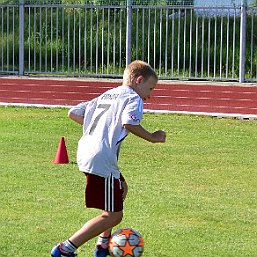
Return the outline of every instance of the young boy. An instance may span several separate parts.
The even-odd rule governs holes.
[[[82,103],[70,109],[68,117],[79,124],[83,125],[83,135],[78,144],[77,159],[79,170],[85,173],[87,182],[85,191],[86,195],[86,206],[90,208],[96,208],[103,211],[100,215],[90,220],[70,238],[54,247],[51,252],[51,257],[76,256],[75,250],[92,238],[99,236],[94,253],[94,257],[104,257],[109,255],[108,246],[112,228],[121,222],[123,214],[123,204],[127,191],[127,185],[119,170],[117,162],[121,144],[129,132],[130,132],[152,143],[165,142],[166,135],[164,131],[160,130],[151,133],[139,125],[143,115],[143,101],[148,99],[156,86],[158,78],[154,70],[146,63],[142,61],[134,61],[125,69],[123,77],[123,84],[116,88],[109,90],[91,101]]]

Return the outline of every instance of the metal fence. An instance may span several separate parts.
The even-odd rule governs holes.
[[[37,74],[75,76],[120,77],[126,64],[135,59],[141,59],[147,61],[157,72],[161,79],[182,79],[227,80],[245,82],[257,82],[257,7],[244,4],[224,7],[185,5],[110,5],[92,5],[34,4],[0,4],[0,73],[26,75]]]

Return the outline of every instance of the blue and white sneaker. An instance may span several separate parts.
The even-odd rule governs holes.
[[[65,252],[67,251],[62,250],[61,245],[62,247],[62,243],[60,243],[54,247],[53,248],[51,252],[51,256],[54,257],[74,257],[78,255],[74,253]]]
[[[107,257],[105,256],[110,255],[109,249],[108,248],[106,249],[103,248],[99,245],[97,245],[94,251],[94,257]]]

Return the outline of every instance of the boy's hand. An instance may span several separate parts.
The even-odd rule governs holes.
[[[166,132],[161,130],[157,130],[159,131],[154,131],[156,132],[152,133],[152,135],[154,139],[153,143],[164,142],[165,142],[166,138]]]

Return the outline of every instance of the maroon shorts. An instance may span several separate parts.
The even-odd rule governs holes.
[[[91,208],[95,208],[107,211],[113,212],[117,212],[123,210],[124,192],[122,181],[125,181],[123,176],[121,175],[120,179],[115,179],[112,175],[106,178],[102,177],[92,174],[85,173],[86,177],[85,201],[87,207]]]

